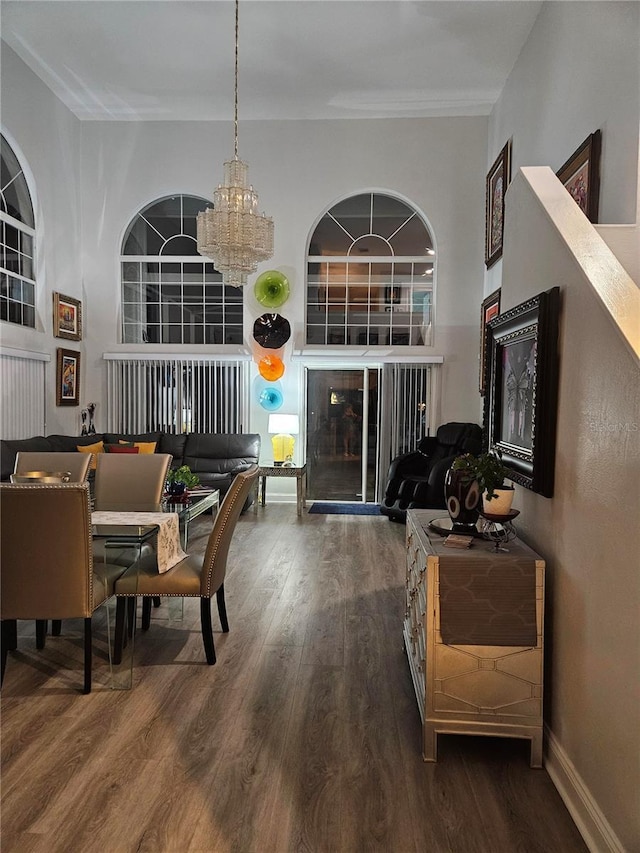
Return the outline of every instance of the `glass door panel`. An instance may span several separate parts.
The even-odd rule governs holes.
[[[307,497],[312,500],[363,502],[375,501],[378,451],[378,369],[309,369],[307,373]]]

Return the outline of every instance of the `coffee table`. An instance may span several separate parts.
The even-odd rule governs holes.
[[[181,533],[182,546],[185,551],[188,541],[188,526],[191,521],[209,509],[212,509],[212,514],[218,513],[220,493],[218,489],[207,490],[203,489],[190,491],[185,498],[178,502],[174,501],[169,497],[163,501],[162,510],[168,512],[176,512],[178,515]]]

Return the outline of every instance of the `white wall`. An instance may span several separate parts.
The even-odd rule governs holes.
[[[550,221],[521,176],[516,177],[506,196],[504,256],[485,283],[487,293],[501,284],[503,311],[556,284],[561,288],[560,380],[555,495],[549,500],[518,488],[519,526],[530,543],[547,559],[548,605],[545,720],[549,730],[547,765],[595,850],[639,850],[640,730],[640,637],[637,618],[640,612],[639,467],[640,412],[638,405],[638,368],[596,295],[570,257]],[[555,171],[587,135],[599,127],[603,133],[601,222],[634,222],[637,205],[638,169],[640,5],[632,3],[551,3],[544,6],[490,121],[490,162],[506,139],[513,136],[514,174],[519,165],[548,165]]]
[[[546,2],[543,7],[492,114],[489,132],[488,167],[508,140],[512,137],[512,175],[521,166],[549,166],[555,173],[587,137],[598,128],[602,131],[601,181],[599,221],[610,225],[636,223],[638,196],[638,143],[640,99],[638,93],[638,76],[640,72],[640,51],[638,47],[640,4],[631,2]],[[485,282],[485,295],[500,286],[501,264],[499,260],[488,272]]]
[[[36,330],[27,329],[8,323],[0,323],[0,339],[3,346],[50,354],[51,360],[47,366],[46,408],[48,433],[79,433],[79,412],[77,408],[55,407],[55,353],[57,346],[81,352],[81,365],[88,348],[88,340],[75,342],[53,338],[53,291],[82,300],[86,306],[87,294],[83,292],[80,257],[80,193],[79,189],[80,123],[22,62],[12,50],[2,43],[1,128],[22,163],[32,196],[39,238],[36,245],[38,278]],[[83,393],[81,402],[87,401]]]

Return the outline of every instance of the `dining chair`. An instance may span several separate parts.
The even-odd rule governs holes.
[[[16,456],[13,473],[17,475],[33,472],[68,472],[70,476],[69,482],[84,482],[88,479],[90,464],[94,455],[76,452],[21,451],[19,451]]]
[[[0,484],[0,616],[2,645],[0,683],[4,676],[8,651],[17,649],[17,620],[57,620],[84,618],[84,693],[89,693],[91,689],[92,641],[92,613],[113,594],[115,578],[123,573],[123,567],[105,563],[95,570],[92,554],[92,534],[89,483],[55,484]]]
[[[153,565],[144,562],[137,570],[128,570],[116,583],[117,608],[115,652],[117,663],[121,652],[121,641],[125,616],[125,604],[128,598],[143,596],[143,629],[148,629],[151,599],[158,596],[181,597],[200,597],[200,607],[202,636],[207,663],[212,666],[216,661],[211,615],[211,598],[215,593],[222,630],[226,633],[229,629],[224,593],[224,584],[229,548],[237,521],[247,497],[254,486],[258,472],[258,466],[254,464],[249,469],[236,475],[219,508],[210,533],[204,555],[190,555],[161,575]]]
[[[94,510],[110,510],[137,511],[152,510],[160,504],[165,486],[167,475],[172,459],[171,454],[97,454],[94,490],[95,501]]]

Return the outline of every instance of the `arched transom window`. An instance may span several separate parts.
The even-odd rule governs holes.
[[[306,339],[307,345],[417,346],[431,343],[434,268],[435,256],[431,234],[417,212],[404,202],[392,196],[374,192],[352,196],[334,205],[320,220],[311,238],[308,257]]]
[[[243,295],[241,290],[223,286],[221,274],[216,271],[212,262],[197,253],[196,214],[210,203],[205,199],[184,195],[178,195],[156,201],[141,210],[130,224],[123,240],[121,263],[122,289],[122,339],[124,343],[177,344],[241,344],[243,340]]]
[[[35,309],[36,287],[34,264],[35,224],[32,201],[24,174],[17,157],[4,136],[0,134],[0,252],[0,319],[26,327],[35,328]]]

